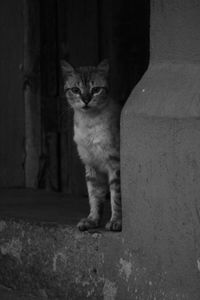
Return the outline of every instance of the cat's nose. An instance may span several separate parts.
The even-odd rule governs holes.
[[[86,95],[82,95],[82,101],[86,104],[87,104],[91,101],[91,97],[92,98],[90,94],[84,94]]]

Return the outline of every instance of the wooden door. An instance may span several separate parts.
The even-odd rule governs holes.
[[[25,182],[24,161],[25,163],[25,119],[24,108],[23,85],[23,75],[22,71],[23,65],[23,48],[24,44],[23,35],[24,30],[23,23],[23,0],[14,1],[12,0],[2,0],[0,3],[0,80],[0,187],[20,187],[24,186]]]
[[[22,186],[51,189],[80,195],[86,193],[83,165],[80,161],[73,140],[73,127],[72,112],[67,107],[63,92],[59,62],[61,58],[65,58],[74,66],[98,64],[102,58],[108,58],[111,66],[111,92],[118,102],[124,103],[131,90],[144,72],[148,64],[149,42],[149,0],[42,0],[21,0],[17,1],[7,0],[2,0],[0,4],[0,60],[1,64],[0,73],[1,86],[0,91],[0,171],[0,187],[22,187]]]

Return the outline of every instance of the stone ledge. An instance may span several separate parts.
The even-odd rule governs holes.
[[[65,205],[70,208],[64,215],[61,197],[56,194],[34,191],[0,191],[1,198],[0,205],[2,212],[0,222],[0,284],[15,290],[44,299],[68,299],[116,299],[118,286],[116,282],[111,280],[118,277],[118,273],[114,274],[119,260],[119,254],[121,250],[121,233],[115,233],[107,232],[102,229],[97,231],[85,232],[79,232],[75,225],[80,216],[83,215],[85,208],[77,210],[77,199],[64,199],[71,202]],[[43,216],[45,206],[46,204],[46,211]],[[60,199],[60,203],[56,202]]]
[[[102,239],[107,239],[104,234],[96,232],[92,234],[86,232],[81,234],[74,228],[70,226],[54,225],[37,225],[22,221],[6,220],[1,220],[0,225],[0,283],[15,290],[18,290],[51,299],[102,299],[103,288],[105,283],[104,270],[104,252],[102,243]],[[107,237],[111,234],[106,233]],[[118,233],[115,238],[119,237]]]
[[[6,288],[4,286],[0,286],[0,299],[3,300],[41,300],[45,299],[37,296],[33,296],[28,294],[21,293],[17,291],[13,291],[12,289]]]

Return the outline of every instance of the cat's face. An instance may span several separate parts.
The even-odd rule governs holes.
[[[107,98],[108,90],[108,82],[107,80],[109,68],[108,61],[104,60],[96,67],[87,67],[73,68],[71,65],[64,61],[61,62],[62,71],[64,80],[64,88],[65,94],[69,103],[74,110],[79,110],[85,112],[89,112],[96,111],[100,110],[106,106],[108,102],[108,96]]]

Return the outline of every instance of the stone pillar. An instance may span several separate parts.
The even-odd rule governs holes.
[[[151,0],[151,16],[150,37],[151,43],[149,68],[130,96],[122,112],[121,127],[121,161],[123,212],[123,232],[126,251],[132,259],[131,275],[134,280],[134,287],[132,291],[133,299],[200,299],[200,0]]]

